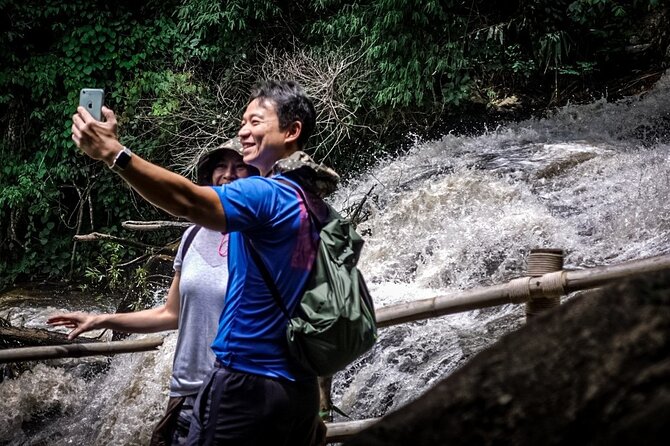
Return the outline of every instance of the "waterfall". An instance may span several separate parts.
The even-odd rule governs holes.
[[[336,209],[352,208],[367,196],[360,213],[365,217],[357,228],[367,241],[359,264],[378,307],[506,281],[523,274],[525,257],[532,247],[564,248],[566,268],[581,268],[670,253],[670,86],[670,76],[664,76],[651,91],[612,104],[602,100],[586,105],[563,107],[544,119],[535,119],[490,130],[482,135],[469,137],[449,135],[435,141],[417,141],[406,156],[380,161],[375,168],[342,186],[331,200]],[[146,445],[155,420],[162,414],[166,402],[175,336],[169,333],[159,352],[118,355],[111,359],[64,360],[43,362],[17,379],[0,382],[0,445],[63,444]],[[334,377],[333,402],[354,419],[381,416],[413,400],[485,347],[524,322],[523,307],[506,305],[381,329],[378,342],[371,352]]]

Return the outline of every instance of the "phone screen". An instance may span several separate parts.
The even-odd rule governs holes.
[[[85,108],[96,120],[101,121],[102,119],[102,113],[101,109],[104,103],[104,90],[100,89],[93,89],[85,88],[80,91],[80,96],[79,105]]]

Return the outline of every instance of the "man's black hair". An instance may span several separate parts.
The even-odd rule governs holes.
[[[304,148],[315,127],[316,118],[316,114],[314,106],[312,102],[298,83],[293,81],[277,81],[271,80],[262,82],[253,89],[250,98],[250,102],[258,98],[262,105],[265,101],[271,101],[278,116],[279,126],[280,130],[284,130],[288,128],[290,124],[299,120],[302,124],[301,132],[297,142],[300,149]]]

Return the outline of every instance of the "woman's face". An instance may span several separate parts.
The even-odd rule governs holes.
[[[224,153],[216,165],[212,173],[212,185],[218,186],[230,183],[239,178],[247,178],[250,174],[247,165],[243,162],[242,157],[230,150],[225,150]]]

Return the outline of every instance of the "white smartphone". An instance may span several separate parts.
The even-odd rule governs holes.
[[[79,105],[87,109],[87,110],[96,120],[101,121],[102,119],[102,113],[101,109],[104,103],[104,89],[97,89],[85,88],[80,91]]]

